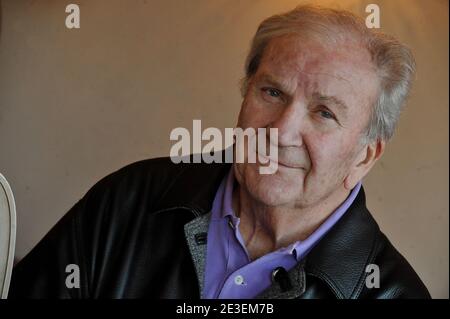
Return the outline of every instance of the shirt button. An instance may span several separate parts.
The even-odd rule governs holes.
[[[235,284],[238,285],[242,285],[244,281],[244,277],[240,275],[237,275],[234,279]]]

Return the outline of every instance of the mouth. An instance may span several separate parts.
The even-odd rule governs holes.
[[[281,167],[283,167],[293,169],[303,169],[305,168],[300,165],[296,164],[287,163],[283,161],[273,159],[272,157],[268,156],[259,153],[255,153],[259,156],[260,156],[266,160],[274,163]],[[262,164],[264,164],[263,162]]]

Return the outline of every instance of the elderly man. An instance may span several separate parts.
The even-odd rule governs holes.
[[[392,298],[429,298],[428,291],[411,267],[382,233],[365,206],[365,196],[361,181],[381,156],[393,132],[410,86],[414,68],[413,57],[408,49],[393,38],[366,28],[363,20],[347,12],[307,6],[301,6],[288,13],[267,18],[258,28],[246,64],[246,75],[242,87],[243,101],[237,126],[241,128],[276,128],[279,138],[275,141],[267,134],[266,140],[277,145],[278,158],[269,157],[278,167],[274,174],[260,174],[261,161],[229,164],[212,163],[176,164],[168,158],[153,159],[132,164],[99,181],[14,269],[10,293],[11,297],[112,298]]]

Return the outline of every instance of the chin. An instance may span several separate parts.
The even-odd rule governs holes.
[[[270,207],[274,207],[287,206],[295,201],[295,198],[284,192],[280,192],[279,190],[275,190],[271,189],[269,190],[259,189],[251,192],[253,197],[259,201],[262,205]]]
[[[284,172],[280,170],[273,174],[267,175],[263,175],[259,174],[258,165],[250,165],[253,167],[246,167],[244,174],[245,186],[251,196],[266,206],[281,206],[290,204],[295,202],[302,190],[302,178],[304,177],[297,174],[292,174],[292,172]]]

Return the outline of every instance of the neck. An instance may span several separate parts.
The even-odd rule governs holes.
[[[289,245],[295,242],[304,240],[310,236],[346,199],[349,193],[344,187],[322,200],[316,205],[309,207],[281,206],[268,206],[253,198],[243,187],[237,186],[233,192],[233,208],[240,218],[240,229],[244,242],[252,260],[264,255],[270,252]]]

